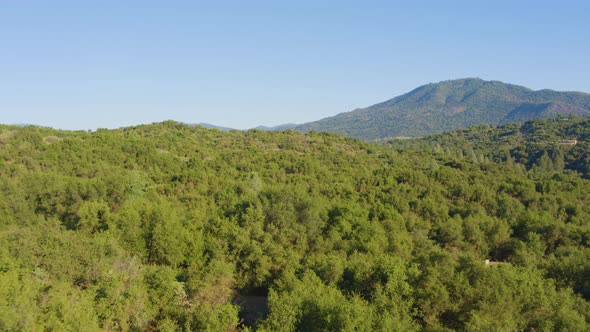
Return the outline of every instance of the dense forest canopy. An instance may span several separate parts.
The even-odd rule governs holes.
[[[395,140],[388,142],[398,149],[430,150],[436,154],[444,154],[461,158],[467,158],[471,161],[476,163],[490,160],[497,163],[506,163],[534,171],[574,171],[584,178],[590,179],[590,120],[568,116],[560,116],[555,119],[539,119],[522,124],[514,123],[497,127],[482,125],[430,136],[423,139],[411,140]]]
[[[559,118],[497,128],[481,126],[422,139],[371,144],[336,134],[308,132],[221,131],[189,126],[171,121],[116,130],[62,131],[39,127],[0,126],[0,330],[219,331],[246,330],[273,331],[553,330],[582,331],[590,327],[590,167],[590,122],[574,118]],[[576,144],[561,144],[562,140],[576,140]]]

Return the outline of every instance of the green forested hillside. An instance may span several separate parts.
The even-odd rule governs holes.
[[[547,90],[534,91],[524,87],[496,81],[486,81],[479,79],[469,78],[428,84],[417,88],[405,94],[375,105],[301,125],[295,128],[304,131],[323,131],[339,133],[344,132],[351,136],[367,140],[377,140],[396,137],[417,137],[477,125],[496,125],[517,122],[522,122],[538,118],[553,118],[560,115],[590,116],[590,94],[578,92],[562,92]]]
[[[577,135],[584,143],[564,152],[564,167],[532,167],[534,151],[521,141],[510,142],[511,158],[502,159],[491,152],[502,137],[480,138],[490,146],[478,150],[462,132],[425,140],[376,145],[333,134],[317,133],[210,130],[169,121],[158,124],[92,132],[67,132],[38,127],[0,126],[0,330],[219,331],[248,330],[271,331],[345,331],[546,330],[585,331],[590,325],[590,182],[570,166],[587,157],[571,152],[587,145],[587,136]],[[538,137],[562,124],[556,121],[514,127],[516,138],[529,130]],[[520,148],[530,157],[517,157]],[[473,131],[493,132],[492,128],[480,128]],[[588,126],[577,119],[583,132]]]
[[[506,163],[529,170],[538,171],[574,171],[586,179],[590,178],[590,119],[560,116],[555,119],[538,119],[521,124],[516,123],[495,127],[483,125],[431,136],[419,140],[391,141],[394,147],[405,149],[430,150],[436,154],[443,154],[468,159],[473,162],[478,162],[486,160],[498,163]]]

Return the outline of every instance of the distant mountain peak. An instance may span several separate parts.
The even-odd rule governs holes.
[[[489,81],[478,78],[461,78],[422,85],[407,93],[369,107],[347,112],[296,127],[297,130],[310,131],[346,132],[349,136],[370,140],[401,136],[421,136],[481,124],[496,125],[511,122],[521,122],[540,117],[554,117],[561,114],[574,114],[578,116],[590,116],[590,94],[579,92],[560,92],[547,89],[535,91],[525,87],[497,81]]]

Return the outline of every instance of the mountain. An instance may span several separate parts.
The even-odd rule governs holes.
[[[369,140],[376,140],[394,137],[415,137],[482,124],[495,125],[525,121],[537,118],[551,118],[562,115],[590,116],[590,94],[578,92],[560,92],[547,89],[536,91],[524,87],[496,81],[486,81],[475,77],[428,84],[417,88],[405,94],[375,105],[300,125],[295,129],[303,131],[312,131],[344,132],[353,137]]]
[[[262,125],[254,128],[255,129],[267,131],[279,131],[291,129],[295,129],[295,128],[300,125],[297,124],[290,123],[286,124],[283,124],[275,126],[266,126]]]
[[[254,128],[253,129],[268,131],[280,131],[284,130],[293,129],[300,125],[296,124],[289,123],[287,124],[283,124],[275,126],[267,126],[261,125]],[[213,124],[205,123],[199,123],[195,124],[189,124],[187,125],[194,126],[200,126],[204,128],[211,129],[218,129],[222,131],[226,131],[237,130],[237,129],[226,127],[218,126]]]
[[[236,130],[232,128],[219,126],[207,123],[199,123],[197,124],[188,124],[191,126],[200,126],[204,128],[211,129],[217,129],[223,131],[227,131]]]

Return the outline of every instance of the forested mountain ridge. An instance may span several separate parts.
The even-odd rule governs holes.
[[[0,126],[0,330],[106,330],[201,331],[244,330],[277,331],[552,330],[584,331],[590,326],[590,289],[587,282],[590,271],[590,182],[572,169],[527,166],[523,159],[496,159],[492,153],[474,160],[461,145],[462,134],[377,145],[329,133],[267,132],[258,130],[225,132],[169,122],[112,130],[68,132],[36,127]],[[526,123],[518,132],[551,133],[569,125],[560,121]],[[258,322],[251,318],[242,300],[256,296],[269,303],[255,312]],[[583,120],[570,119],[581,132],[585,132]],[[486,258],[500,264],[485,266]],[[576,139],[587,142],[582,133]]]
[[[484,125],[476,126],[434,135],[415,140],[392,140],[388,143],[396,148],[421,150],[429,149],[436,153],[441,153],[451,156],[457,156],[477,163],[485,160],[500,163],[507,163],[530,170],[537,170],[574,171],[584,178],[590,178],[590,119],[559,116],[555,119],[537,119],[520,124],[516,123],[508,124],[496,127]]]
[[[525,121],[537,118],[551,118],[562,115],[590,116],[590,94],[578,92],[561,92],[550,90],[534,91],[524,87],[496,81],[486,81],[479,79],[469,78],[428,84],[417,88],[405,94],[369,107],[339,114],[335,116],[300,125],[295,129],[305,131],[325,131],[338,133],[344,132],[353,137],[369,140],[376,140],[397,137],[416,137],[483,124],[494,125]]]

